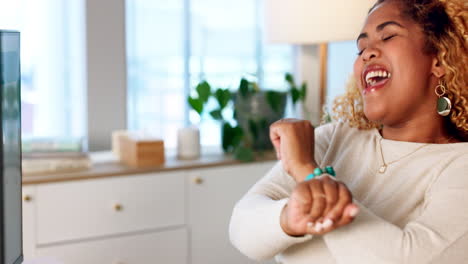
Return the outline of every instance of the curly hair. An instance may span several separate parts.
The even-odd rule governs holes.
[[[411,19],[420,25],[426,38],[424,50],[427,54],[435,54],[447,73],[441,78],[447,89],[446,93],[452,104],[452,109],[448,123],[449,131],[464,141],[468,139],[468,69],[467,65],[468,59],[468,26],[468,2],[464,0],[392,0],[400,3],[402,15]],[[351,78],[347,86],[345,94],[336,98],[333,103],[332,114],[332,119],[347,122],[351,126],[363,129],[380,128],[381,124],[369,121],[364,114],[363,107],[363,100],[355,79]],[[376,4],[371,8],[369,13],[378,5],[388,0],[378,0]]]

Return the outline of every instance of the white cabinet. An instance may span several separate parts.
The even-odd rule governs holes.
[[[176,230],[159,232],[155,232],[104,239],[95,240],[84,242],[59,244],[55,246],[43,247],[38,248],[35,256],[52,258],[59,263],[68,264],[148,264],[156,263],[167,264],[180,264],[187,263],[188,254],[187,243],[187,231],[184,227]]]
[[[185,225],[185,208],[184,173],[180,172],[171,172],[173,173],[147,174],[91,180],[40,185],[36,186],[37,228],[37,241],[39,245],[98,237],[145,230]]]
[[[27,185],[23,187],[23,243],[25,259],[54,259],[63,264],[94,263],[124,264],[143,263],[186,264],[244,264],[253,263],[234,248],[229,241],[228,228],[233,206],[256,181],[262,177],[273,166],[273,162],[264,162],[202,169],[184,170],[73,181]]]
[[[22,208],[22,216],[23,238],[23,253],[26,260],[34,255],[35,243],[36,240],[35,235],[36,234],[35,229],[35,187],[37,187],[33,185],[29,185],[22,188],[23,197]]]
[[[243,255],[235,248],[231,244],[229,240],[228,231],[230,219],[234,205],[250,188],[253,184],[267,173],[273,165],[272,161],[263,163],[258,163],[234,166],[229,166],[216,168],[197,170],[189,174],[189,186],[188,190],[189,204],[189,224],[191,232],[191,264],[239,264],[256,263]]]

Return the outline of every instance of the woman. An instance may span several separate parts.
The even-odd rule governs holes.
[[[468,146],[468,78],[467,17],[468,9],[466,0],[379,0],[370,11],[357,42],[359,52],[354,67],[354,84],[343,97],[336,101],[334,109],[341,122],[325,125],[314,130],[308,122],[299,120],[280,120],[271,126],[271,139],[281,161],[238,202],[233,212],[230,228],[231,242],[242,252],[255,260],[268,259],[274,256],[282,263],[468,263]],[[334,170],[327,169],[328,174],[313,170],[332,165]]]

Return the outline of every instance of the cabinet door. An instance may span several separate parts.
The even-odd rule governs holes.
[[[37,248],[37,259],[48,259],[47,263],[80,264],[150,264],[154,263],[169,264],[186,264],[188,260],[187,237],[187,228],[181,228],[174,230],[142,234],[138,234],[99,240],[51,246]]]
[[[35,231],[35,203],[36,205],[35,197],[36,199],[35,192],[35,185],[29,185],[22,188],[23,197],[22,208],[22,222],[23,244],[23,253],[26,260],[34,256],[35,240],[36,242]]]
[[[191,229],[191,264],[234,264],[257,263],[247,258],[230,244],[228,231],[229,223],[233,208],[235,204],[248,190],[252,185],[267,173],[270,168],[274,166],[274,162],[267,162],[244,165],[228,166],[193,171],[188,174],[189,198],[189,221]]]

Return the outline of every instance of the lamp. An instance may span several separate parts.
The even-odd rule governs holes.
[[[320,120],[320,115],[322,107],[325,102],[326,89],[327,47],[326,42],[351,40],[357,38],[369,9],[376,0],[264,0],[265,36],[267,42],[295,44],[299,45],[296,54],[296,76],[300,77],[301,81],[306,81],[309,87],[313,87],[314,81],[319,80],[318,89],[309,89],[306,101],[307,106],[312,109],[310,118],[313,124],[317,124]],[[321,58],[316,58],[319,52]]]

